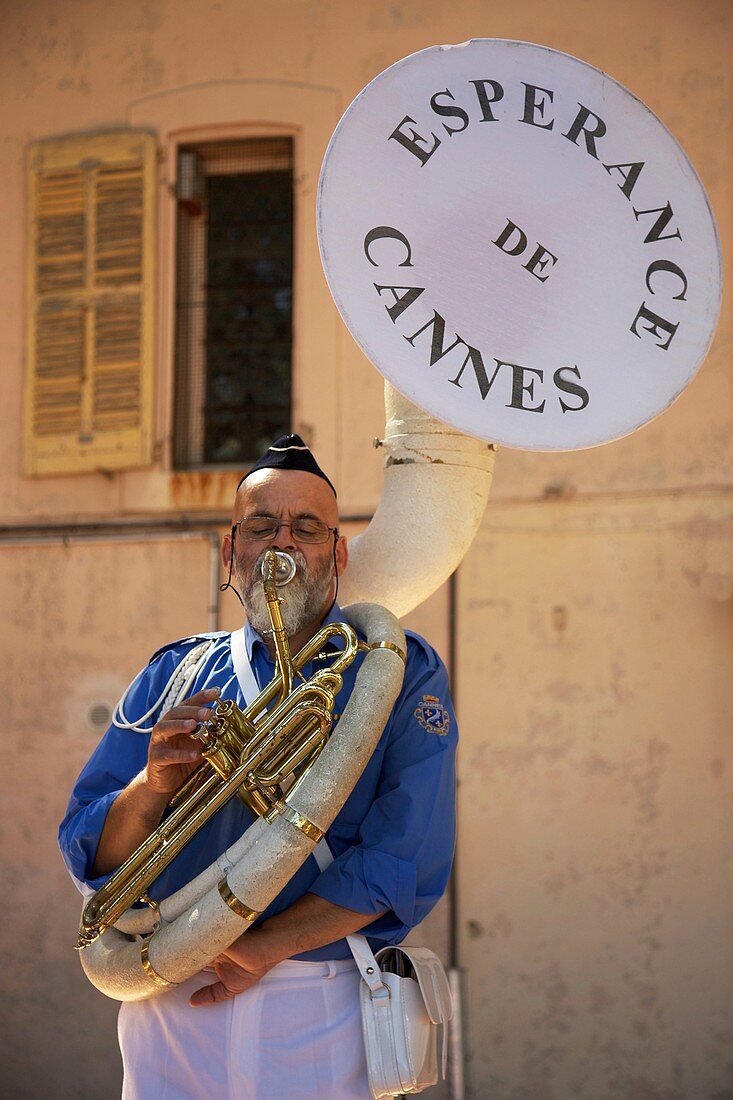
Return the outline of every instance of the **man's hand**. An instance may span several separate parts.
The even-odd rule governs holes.
[[[148,762],[143,774],[146,784],[152,791],[169,795],[176,791],[202,761],[202,745],[200,741],[191,738],[196,726],[210,718],[210,708],[219,693],[219,688],[210,688],[198,692],[166,712],[153,728],[148,751]]]
[[[260,949],[261,941],[258,937],[258,930],[254,930],[241,937],[224,952],[214,960],[213,965],[218,981],[196,991],[191,997],[189,1003],[195,1007],[219,1002],[235,996],[250,988],[273,967],[278,960],[266,961]]]
[[[315,894],[306,893],[289,908],[269,919],[256,929],[244,933],[212,963],[219,981],[195,991],[188,1002],[195,1007],[216,1003],[233,997],[251,987],[275,965],[291,957],[332,943],[359,930],[377,919],[382,913],[364,914],[337,905]]]
[[[146,766],[113,801],[109,809],[98,845],[93,870],[95,876],[108,873],[120,866],[153,831],[158,826],[170,797],[201,762],[201,742],[190,738],[198,723],[210,717],[210,708],[220,692],[218,688],[211,688],[197,693],[170,710],[155,724],[151,735]]]

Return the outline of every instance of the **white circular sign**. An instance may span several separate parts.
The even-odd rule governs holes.
[[[661,122],[633,95],[603,73],[570,56],[538,45],[502,40],[474,40],[462,45],[433,47],[407,57],[380,74],[354,99],[335,130],[323,163],[318,196],[318,235],[325,273],[342,318],[365,353],[395,387],[432,414],[477,437],[525,449],[564,450],[592,446],[629,434],[666,408],[689,383],[711,342],[720,306],[720,254],[715,224],[703,187],[683,151]]]

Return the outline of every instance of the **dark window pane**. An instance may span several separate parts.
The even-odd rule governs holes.
[[[254,460],[275,435],[290,431],[292,318],[293,185],[291,140],[210,144],[181,150],[188,159],[185,174],[179,164],[179,180],[185,180],[190,192],[179,197],[176,340],[175,463],[179,467],[219,463],[245,465]],[[268,154],[277,166],[267,167]],[[252,157],[252,171],[246,163],[249,153]],[[231,163],[221,170],[228,156]]]

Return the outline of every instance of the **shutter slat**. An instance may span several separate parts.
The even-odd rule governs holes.
[[[98,306],[95,321],[95,367],[93,397],[93,419],[95,429],[135,426],[140,420],[140,301],[134,297],[114,302],[107,302]]]
[[[96,221],[97,225],[95,265],[97,283],[101,285],[112,285],[139,281],[141,277],[142,249],[143,182],[141,169],[132,167],[100,168],[97,180],[97,198]]]
[[[83,365],[84,325],[83,309],[79,305],[62,308],[47,305],[38,312],[36,331],[36,380],[34,408],[34,430],[39,435],[51,435],[63,431],[78,431],[81,423],[81,386]]]
[[[37,289],[40,294],[82,288],[84,281],[84,259],[86,224],[84,206],[85,194],[83,170],[78,170],[63,172],[39,172],[36,202],[36,220]]]

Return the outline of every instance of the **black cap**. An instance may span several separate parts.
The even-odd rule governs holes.
[[[243,476],[237,486],[237,491],[248,477],[256,471],[267,468],[283,470],[303,470],[324,479],[336,496],[336,491],[330,480],[318,465],[311,451],[298,434],[288,434],[280,437],[274,441],[268,449]]]

